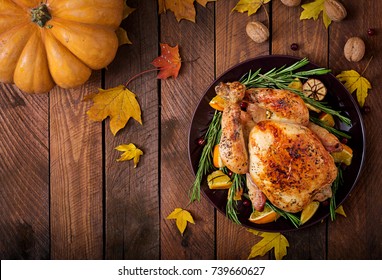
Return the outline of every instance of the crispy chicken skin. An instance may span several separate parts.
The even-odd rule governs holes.
[[[286,90],[266,88],[252,88],[247,90],[246,91],[246,96],[249,100],[251,102],[256,104],[260,107],[267,110],[267,119],[277,120],[300,124],[307,126],[309,122],[309,112],[304,102],[301,97],[290,91]]]
[[[304,209],[313,200],[322,201],[332,196],[330,187],[337,175],[337,169],[333,159],[316,136],[305,126],[283,122],[270,120],[266,120],[258,123],[252,130],[249,137],[249,145],[250,163],[249,170],[252,180],[271,202],[275,206],[288,212],[296,213]]]
[[[338,138],[327,130],[311,122],[309,122],[308,127],[320,140],[328,152],[337,152],[342,151],[343,148]]]

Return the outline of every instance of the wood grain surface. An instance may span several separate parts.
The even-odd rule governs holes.
[[[363,114],[366,133],[366,159],[361,177],[351,194],[343,205],[347,217],[340,216],[333,222],[328,219],[307,229],[284,233],[290,244],[286,259],[382,259],[381,185],[382,153],[380,142],[382,127],[381,71],[382,57],[379,51],[382,41],[382,23],[378,15],[382,13],[382,1],[342,1],[349,13],[345,20],[331,24],[329,29],[325,29],[321,17],[317,20],[299,20],[302,7],[287,7],[279,1],[271,1],[252,15],[231,11],[239,0],[220,0],[209,2],[205,7],[195,2],[197,18],[195,23],[184,20],[178,22],[171,10],[158,16],[158,1],[128,0],[126,4],[137,9],[121,23],[133,44],[120,46],[114,61],[105,69],[94,72],[87,83],[75,89],[64,90],[57,87],[47,94],[27,95],[12,85],[0,84],[0,251],[1,259],[217,259],[247,259],[252,246],[261,239],[241,226],[234,224],[214,208],[205,197],[189,206],[188,194],[194,179],[188,156],[188,134],[194,110],[207,87],[219,76],[232,66],[247,59],[267,54],[283,54],[309,58],[312,62],[331,69],[335,75],[344,70],[354,69],[370,80],[373,87],[366,102],[367,110]],[[182,64],[178,79],[157,80],[155,71],[140,76],[129,84],[128,88],[136,94],[142,110],[143,126],[132,120],[115,136],[110,132],[108,119],[101,123],[91,121],[86,114],[92,103],[81,101],[85,95],[97,92],[97,88],[110,88],[124,83],[139,72],[154,68],[150,62],[160,54],[160,43],[179,46]],[[343,47],[347,39],[353,36],[360,36],[366,42],[366,55],[359,63],[349,62],[343,56]],[[271,35],[267,42],[257,45],[246,35],[245,26],[250,21],[260,21],[269,27]],[[135,143],[144,153],[136,169],[131,162],[116,162],[121,153],[115,150],[116,145]],[[194,218],[196,224],[189,224],[183,236],[179,233],[174,220],[165,219],[177,206],[189,210]],[[270,252],[256,259],[274,259],[274,253]],[[367,28],[375,28],[375,36],[367,36]],[[298,44],[298,51],[290,50],[291,43]]]

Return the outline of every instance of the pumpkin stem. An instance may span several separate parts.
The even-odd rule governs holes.
[[[52,17],[49,12],[47,5],[45,3],[41,3],[41,5],[35,8],[31,9],[31,12],[32,22],[34,22],[40,26],[40,27],[44,27],[45,25]]]

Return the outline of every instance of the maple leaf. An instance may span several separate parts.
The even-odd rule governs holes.
[[[125,29],[121,27],[120,27],[115,31],[118,39],[119,45],[120,46],[124,44],[132,44],[132,43],[128,37],[127,33]],[[124,2],[123,19],[126,19],[134,10],[135,12],[135,8],[130,8],[132,7],[127,6],[126,2]]]
[[[368,95],[368,90],[371,89],[371,85],[369,81],[365,78],[360,75],[357,71],[353,70],[349,70],[347,71],[343,71],[339,74],[336,77],[342,82],[344,82],[344,85],[351,94],[355,91],[356,91],[357,100],[360,106],[363,107],[365,102],[365,100]]]
[[[233,9],[232,11],[237,11],[241,13],[248,12],[248,16],[249,16],[257,12],[257,11],[262,5],[267,3],[271,1],[272,0],[240,0]]]
[[[134,163],[134,168],[136,168],[138,163],[139,163],[140,157],[142,154],[143,156],[143,151],[138,148],[132,143],[125,145],[127,144],[120,145],[115,148],[117,150],[123,152],[123,154],[116,160],[119,161],[125,161],[133,159]]]
[[[110,117],[110,128],[114,136],[115,134],[127,124],[128,121],[131,117],[137,121],[142,125],[141,114],[141,110],[135,94],[133,93],[123,85],[118,86],[107,90],[99,89],[99,94],[92,95],[89,97],[94,103],[91,108],[87,112],[89,118],[95,121],[102,121],[108,117]]]
[[[162,44],[161,42],[160,47],[161,51],[161,55],[153,60],[151,64],[159,68],[160,71],[157,76],[158,79],[165,79],[171,76],[175,78],[177,77],[181,66],[181,58],[180,58],[178,45],[174,46],[176,47],[171,47],[167,44]]]
[[[347,216],[344,210],[342,205],[338,207],[335,211],[336,213],[341,215],[345,217],[347,217]]]
[[[309,19],[314,18],[312,19],[317,20],[321,12],[323,13],[323,22],[326,28],[331,24],[331,20],[327,15],[324,9],[324,4],[325,0],[316,0],[314,1],[306,4],[300,5],[303,9],[300,16],[300,20]]]
[[[248,259],[254,258],[258,256],[263,256],[274,247],[274,251],[276,260],[281,260],[287,253],[287,247],[289,247],[289,243],[287,239],[281,233],[277,233],[261,232],[254,230],[247,230],[254,234],[263,238],[251,248],[251,252]]]
[[[175,15],[176,18],[178,22],[183,19],[190,20],[188,21],[195,22],[196,12],[194,4],[195,0],[158,0],[159,10],[159,14],[164,13],[168,10],[172,11]],[[196,0],[199,4],[205,7],[207,3],[208,2],[217,1],[215,0]]]
[[[188,211],[181,208],[175,208],[175,210],[171,213],[168,215],[166,219],[176,219],[176,225],[181,234],[182,236],[187,226],[187,222],[189,222],[193,224],[195,224],[192,216]]]

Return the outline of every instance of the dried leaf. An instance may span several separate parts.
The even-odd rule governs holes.
[[[289,247],[289,243],[287,239],[281,233],[277,233],[261,232],[254,230],[247,230],[250,232],[263,238],[251,248],[251,252],[247,259],[254,258],[258,256],[263,256],[273,248],[274,250],[276,260],[281,260],[287,253],[287,247]]]
[[[195,224],[192,216],[188,211],[181,208],[175,208],[175,210],[171,213],[168,215],[166,219],[176,219],[176,225],[182,236],[187,226],[187,222],[189,222],[193,224]]]
[[[135,94],[122,85],[117,86],[117,87],[105,90],[99,88],[99,93],[93,96],[92,99],[94,103],[91,108],[87,112],[89,118],[95,121],[102,121],[108,117],[110,117],[110,129],[114,135],[127,124],[128,120],[132,117],[142,125],[141,114],[141,110]]]
[[[132,44],[132,43],[128,37],[126,30],[121,27],[120,27],[115,31],[118,39],[119,45],[120,46],[126,44]]]
[[[336,213],[341,215],[345,217],[347,217],[347,216],[344,210],[342,205],[340,205],[335,211]]]
[[[233,9],[232,11],[236,11],[241,13],[248,12],[248,16],[255,14],[262,5],[267,3],[271,1],[272,0],[240,0]]]
[[[360,106],[363,107],[365,102],[365,100],[368,95],[368,90],[371,89],[371,85],[369,81],[365,78],[360,75],[357,71],[353,70],[349,70],[347,71],[342,71],[339,75],[338,73],[337,78],[342,82],[344,82],[344,85],[351,94],[355,91],[356,91],[357,100]]]
[[[136,10],[135,8],[130,8],[132,7],[127,6],[126,1],[124,1],[123,19],[126,19],[132,12]]]
[[[176,47],[171,47],[167,44],[160,44],[161,54],[161,55],[153,60],[151,64],[159,68],[160,71],[157,76],[158,79],[165,79],[171,76],[175,78],[177,77],[181,66],[181,58],[180,58],[178,45],[174,46]]]
[[[139,163],[140,157],[142,154],[143,156],[143,151],[138,148],[132,143],[128,144],[123,144],[116,147],[115,149],[124,153],[116,160],[119,161],[125,161],[133,159],[134,163],[134,168],[136,168],[138,163]]]
[[[207,3],[208,2],[215,1],[217,0],[158,0],[159,10],[159,14],[164,13],[168,10],[173,11],[178,22],[183,19],[190,20],[188,21],[195,22],[196,12],[194,4],[195,1],[199,3],[201,5],[205,7]]]
[[[303,9],[300,16],[300,20],[309,19],[314,18],[312,19],[317,20],[321,12],[323,13],[323,22],[326,28],[331,24],[331,20],[327,15],[324,9],[324,4],[325,0],[316,0],[314,1],[306,4],[300,5]]]

